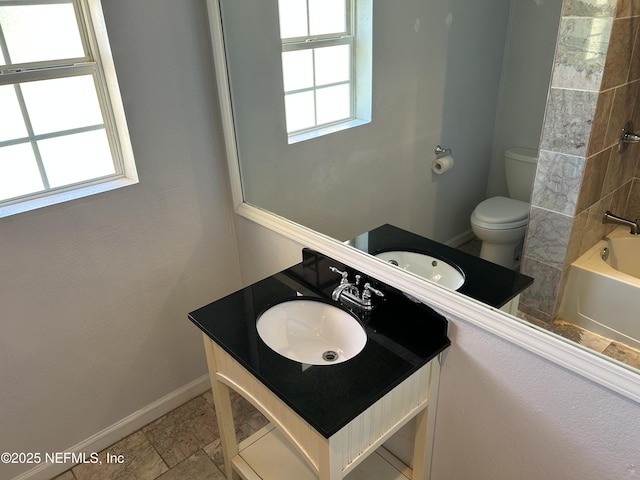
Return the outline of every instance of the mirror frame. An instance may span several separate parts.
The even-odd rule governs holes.
[[[220,6],[220,0],[206,0],[215,78],[217,89],[223,132],[224,145],[230,180],[232,199],[236,214],[296,242],[325,254],[412,295],[446,316],[452,315],[609,389],[640,403],[640,374],[630,367],[579,345],[553,333],[534,326],[494,308],[403,271],[337,240],[252,205],[244,202],[233,117],[232,105]]]

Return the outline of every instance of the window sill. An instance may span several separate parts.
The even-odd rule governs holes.
[[[370,120],[359,119],[358,118],[318,128],[312,130],[294,134],[288,136],[288,144],[293,144],[330,134],[362,125],[370,123]]]
[[[6,217],[73,200],[86,197],[108,191],[131,185],[137,184],[139,180],[123,177],[113,179],[109,179],[101,182],[88,185],[71,187],[67,190],[45,193],[40,196],[17,201],[13,203],[0,206],[0,218]]]

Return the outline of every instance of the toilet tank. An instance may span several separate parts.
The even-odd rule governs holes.
[[[538,151],[533,149],[523,148],[510,148],[505,151],[505,169],[507,185],[510,197],[521,201],[530,202],[537,162]]]

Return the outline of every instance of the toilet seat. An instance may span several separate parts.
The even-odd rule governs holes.
[[[474,210],[471,216],[471,222],[482,228],[494,230],[502,230],[519,228],[524,226],[528,223],[529,203],[518,200],[500,196],[496,196],[485,200],[479,204]]]

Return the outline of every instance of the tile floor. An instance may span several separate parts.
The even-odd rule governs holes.
[[[224,480],[222,455],[211,391],[209,390],[99,453],[102,464],[79,464],[53,480],[155,480]],[[232,403],[236,425],[236,433],[239,441],[247,437],[268,423],[266,419],[246,401],[237,394],[233,394]],[[124,463],[106,463],[106,454],[113,455],[123,455]]]

